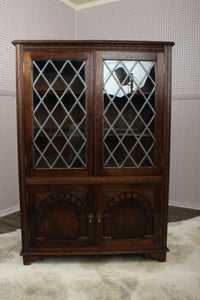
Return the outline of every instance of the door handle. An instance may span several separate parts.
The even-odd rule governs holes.
[[[101,223],[102,219],[102,215],[100,213],[96,215],[96,219],[98,223]],[[91,223],[93,222],[94,216],[93,214],[89,214],[88,217],[88,222]]]
[[[89,214],[88,217],[89,224],[90,222],[91,224],[94,218],[93,214]]]
[[[100,213],[96,215],[97,222],[100,223],[101,223],[102,217]]]

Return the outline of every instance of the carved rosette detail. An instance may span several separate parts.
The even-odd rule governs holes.
[[[40,205],[37,211],[38,213],[43,214],[44,214],[46,208],[47,208],[55,204],[55,203],[63,201],[66,202],[70,203],[72,205],[77,209],[79,217],[80,216],[87,215],[87,211],[84,204],[83,203],[77,196],[71,193],[59,192],[60,193],[55,193],[50,195],[43,200]]]
[[[145,214],[146,215],[152,215],[152,207],[150,202],[147,198],[140,194],[135,192],[133,192],[127,191],[129,192],[121,193],[119,194],[114,196],[108,203],[104,211],[104,215],[111,215],[113,208],[118,204],[123,201],[127,200],[131,200],[139,202],[144,208]]]

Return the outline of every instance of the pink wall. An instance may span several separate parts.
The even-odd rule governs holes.
[[[173,91],[172,112],[171,148],[170,201],[171,205],[200,209],[199,185],[200,173],[200,161],[199,157],[200,149],[199,135],[200,127],[200,22],[200,0],[121,0],[117,2],[93,8],[79,11],[77,15],[77,39],[83,39],[140,40],[153,40],[174,41],[176,44],[173,51],[172,93]]]
[[[77,19],[78,21],[77,28],[77,39],[94,39],[139,40],[153,40],[174,41],[176,44],[173,50],[173,94],[194,93],[200,92],[200,86],[199,82],[200,74],[200,39],[200,0],[120,0],[120,1],[97,7],[78,11]]]
[[[0,55],[2,59],[0,61],[0,90],[15,91],[15,48],[10,42],[15,39],[75,39],[75,11],[57,0],[5,0],[0,2]]]
[[[19,207],[18,184],[17,155],[16,112],[15,85],[15,48],[10,42],[15,39],[75,39],[75,11],[57,0],[0,0],[0,89],[0,216],[16,211]]]
[[[0,0],[0,127],[0,215],[7,214],[18,209],[17,152],[16,129],[15,82],[15,49],[10,42],[15,39],[100,39],[143,40],[171,40],[177,44],[173,49],[173,85],[171,167],[170,186],[170,203],[174,205],[200,209],[199,189],[200,167],[199,155],[200,151],[199,135],[200,125],[200,86],[199,82],[200,74],[200,44],[199,40],[200,32],[200,0],[123,0],[94,8],[85,9],[77,12],[56,0]]]

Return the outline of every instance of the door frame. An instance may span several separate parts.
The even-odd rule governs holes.
[[[96,61],[95,65],[96,65],[96,107],[95,133],[96,155],[96,174],[98,175],[105,176],[109,175],[114,176],[125,176],[156,175],[160,175],[162,172],[163,135],[163,131],[164,117],[163,113],[164,85],[163,66],[164,60],[164,53],[160,52],[150,52],[118,51],[114,50],[112,51],[97,51],[95,57]],[[109,60],[149,60],[156,61],[156,96],[155,109],[156,113],[155,122],[155,167],[151,168],[103,168],[103,99],[103,61],[108,59]]]
[[[24,64],[23,87],[24,85],[23,94],[24,136],[25,144],[25,156],[24,160],[26,163],[26,172],[27,176],[32,177],[43,177],[56,176],[60,177],[73,176],[87,176],[93,174],[94,165],[93,161],[94,161],[93,141],[94,137],[93,122],[93,102],[93,51],[69,51],[71,50],[62,51],[58,49],[57,51],[46,51],[46,49],[41,49],[37,51],[35,50],[25,50],[23,59]],[[87,144],[86,148],[87,162],[87,169],[47,169],[33,169],[33,141],[32,118],[32,60],[37,60],[46,60],[50,59],[54,60],[59,59],[65,60],[70,59],[78,60],[79,59],[86,60],[86,107],[87,137]]]

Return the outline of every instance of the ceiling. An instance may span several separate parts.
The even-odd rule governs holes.
[[[72,7],[73,9],[78,10],[87,8],[101,5],[112,2],[121,1],[119,0],[57,0],[67,5],[68,6]]]

